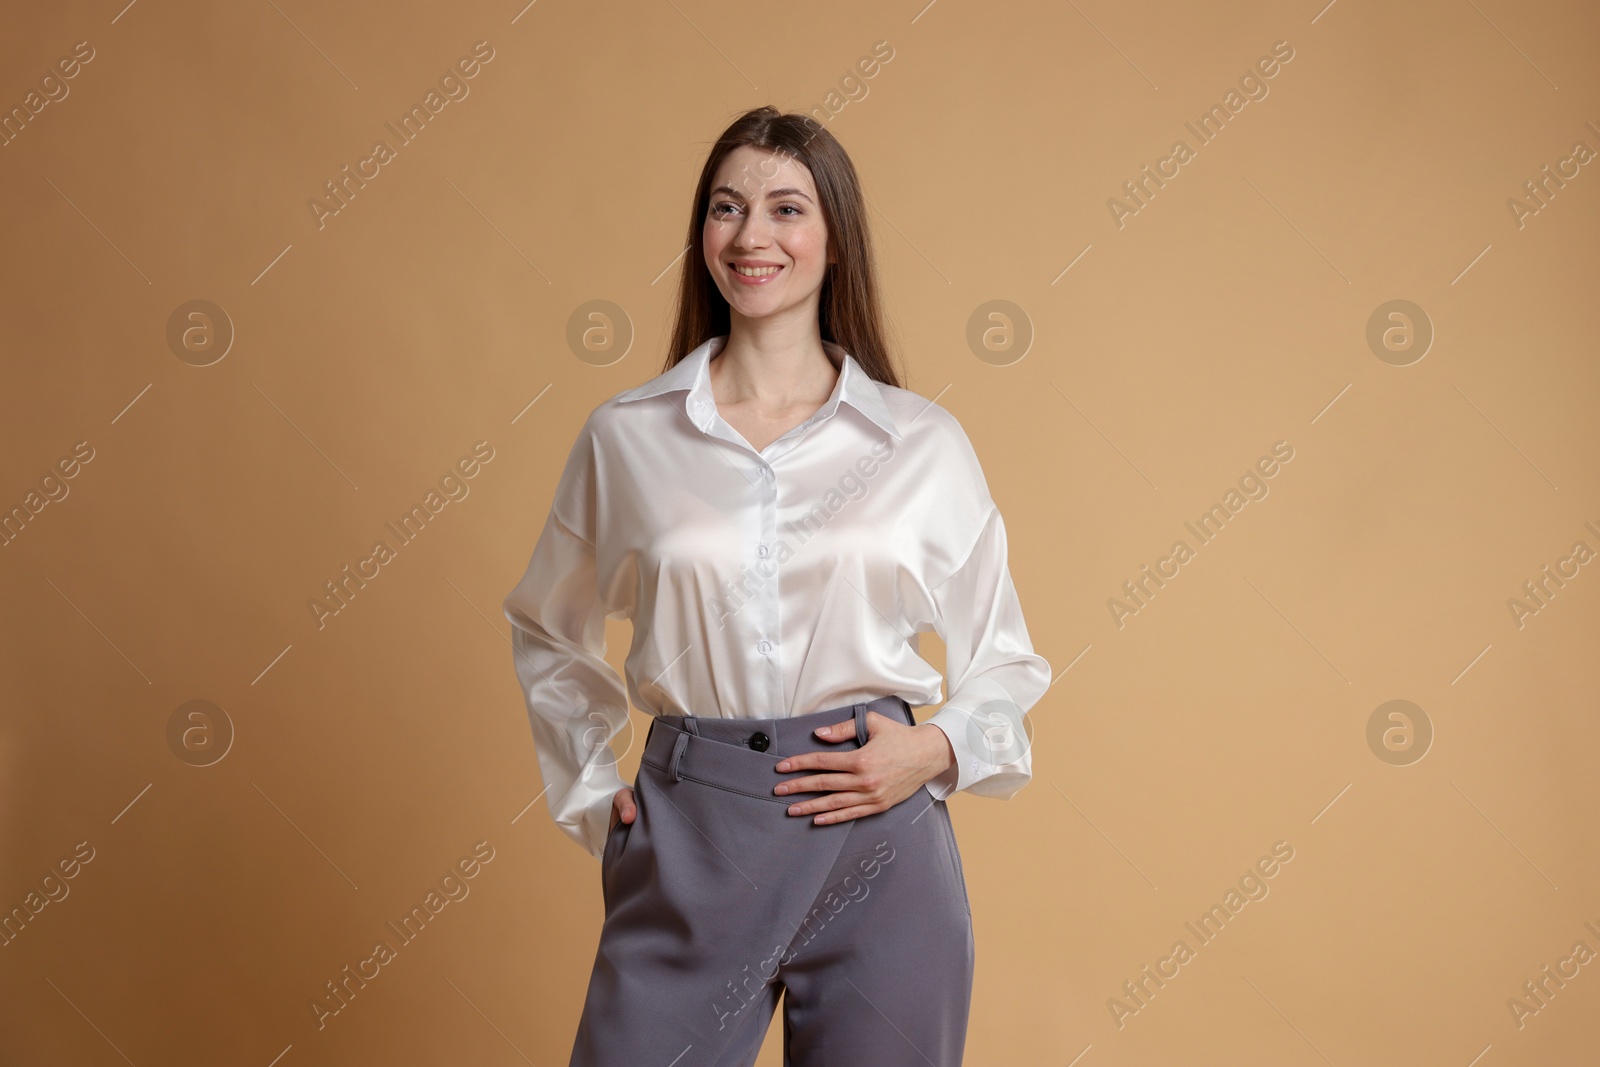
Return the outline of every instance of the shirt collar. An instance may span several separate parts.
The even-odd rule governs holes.
[[[709,339],[663,373],[635,388],[619,395],[616,399],[622,403],[684,389],[684,410],[692,422],[704,432],[710,424],[716,411],[709,373],[709,362],[727,344],[727,334]],[[823,340],[823,348],[840,370],[833,392],[810,420],[817,423],[832,416],[841,402],[848,403],[897,440],[902,436],[877,381],[871,378],[853,357],[835,342]]]

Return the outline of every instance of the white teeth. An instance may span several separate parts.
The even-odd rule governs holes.
[[[776,267],[746,268],[735,264],[734,267],[735,271],[745,276],[756,277],[766,276],[778,272],[782,267]]]

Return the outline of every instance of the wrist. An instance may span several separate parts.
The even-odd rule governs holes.
[[[926,731],[929,735],[927,745],[929,756],[927,766],[929,771],[928,778],[937,777],[953,765],[956,758],[953,746],[948,736],[940,727],[931,723],[923,723],[916,727],[916,731]]]

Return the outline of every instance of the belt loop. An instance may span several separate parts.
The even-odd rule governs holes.
[[[669,765],[669,779],[677,783],[680,779],[679,767],[690,736],[688,732],[680,732],[675,742],[672,756]]]
[[[853,706],[856,729],[856,736],[858,747],[865,746],[869,738],[867,729],[866,716],[868,708],[867,704],[858,702]]]
[[[699,726],[699,722],[697,717],[693,715],[684,715],[682,723],[683,727],[687,732],[697,736],[701,736]]]

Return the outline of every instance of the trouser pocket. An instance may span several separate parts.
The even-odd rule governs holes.
[[[603,901],[608,913],[610,909],[612,872],[614,868],[617,855],[622,851],[629,833],[642,816],[642,809],[636,804],[634,823],[625,823],[619,819],[609,832],[601,855],[600,872]]]

